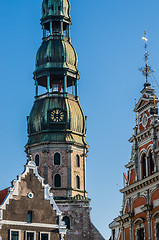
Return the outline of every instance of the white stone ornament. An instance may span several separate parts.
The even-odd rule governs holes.
[[[34,196],[35,195],[31,192],[28,193],[28,198],[32,199]]]
[[[147,126],[148,121],[148,117],[146,113],[143,115],[142,122],[142,124],[144,128]]]

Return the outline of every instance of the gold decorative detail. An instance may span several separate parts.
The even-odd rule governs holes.
[[[63,111],[59,109],[57,109],[53,110],[50,114],[50,117],[53,122],[58,122],[56,123],[61,122],[64,120],[64,112]]]

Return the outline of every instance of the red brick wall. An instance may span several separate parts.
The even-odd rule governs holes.
[[[136,176],[135,170],[133,169],[132,168],[130,180],[130,185],[134,183]]]

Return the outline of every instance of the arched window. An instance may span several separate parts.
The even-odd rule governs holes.
[[[60,165],[61,161],[61,157],[59,153],[55,153],[54,156],[54,165]]]
[[[146,176],[146,157],[145,153],[144,153],[141,158],[141,168],[142,178],[145,178]]]
[[[157,223],[156,226],[156,239],[159,240],[159,223]]]
[[[67,227],[67,229],[70,229],[71,225],[70,227],[71,223],[70,218],[68,216],[64,216],[63,219],[63,220],[65,223]]]
[[[61,175],[60,174],[56,174],[54,177],[54,187],[60,188],[62,186],[62,182]]]
[[[154,163],[152,157],[152,152],[150,149],[149,154],[149,175],[151,175],[154,171]]]
[[[138,229],[137,232],[137,240],[144,240],[145,239],[144,236],[144,229],[142,228],[140,229]]]
[[[37,153],[35,157],[35,162],[36,166],[40,166],[40,157]]]
[[[78,176],[76,176],[76,185],[77,189],[80,189],[80,177]]]
[[[76,155],[76,167],[80,167],[80,159],[79,155]]]

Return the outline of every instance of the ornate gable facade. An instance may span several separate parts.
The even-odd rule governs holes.
[[[38,174],[37,169],[35,163],[30,161],[25,167],[25,169],[23,173],[17,177],[17,180],[12,181],[12,186],[4,190],[0,191],[0,234],[1,240],[11,239],[18,240],[24,239],[29,240],[34,240],[38,239],[43,240],[48,240],[52,239],[59,240],[64,240],[66,235],[66,226],[63,221],[63,216],[61,212],[58,208],[53,198],[53,195],[50,191],[50,187],[48,184],[44,184],[44,179]]]
[[[147,64],[147,40],[145,36],[144,40],[145,42],[145,66],[142,70],[146,78],[146,83],[144,84],[144,88],[141,92],[141,96],[134,110],[136,114],[136,125],[132,137],[128,140],[132,144],[131,157],[129,163],[125,166],[127,169],[127,175],[124,188],[120,190],[123,195],[123,201],[121,213],[109,226],[112,232],[111,240],[158,240],[159,238],[159,127],[158,104],[159,100],[149,82],[148,81],[148,77],[151,72],[151,68]]]

